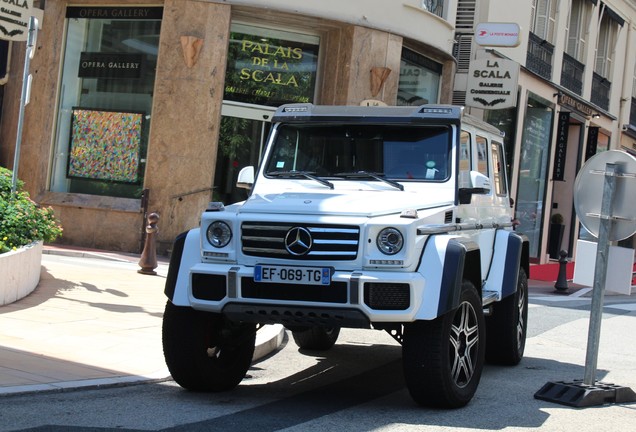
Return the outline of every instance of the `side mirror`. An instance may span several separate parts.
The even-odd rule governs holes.
[[[490,179],[486,176],[476,171],[470,171],[470,180],[471,188],[473,189],[473,193],[486,194],[490,193],[491,187]]]
[[[470,171],[469,177],[470,187],[466,188],[459,188],[459,200],[460,204],[470,204],[472,195],[477,194],[489,194],[491,190],[491,186],[490,179],[486,176],[476,171]]]
[[[248,166],[241,169],[238,175],[237,180],[237,185],[236,183],[237,188],[250,189],[254,182],[254,166]]]

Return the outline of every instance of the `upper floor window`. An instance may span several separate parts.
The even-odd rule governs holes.
[[[554,34],[556,10],[558,0],[532,0],[531,9],[531,32],[542,39],[547,41],[552,44],[554,43]]]
[[[422,9],[432,13],[440,17],[443,17],[444,9],[444,0],[422,0],[421,5]]]
[[[584,62],[587,42],[586,37],[587,36],[590,22],[592,3],[588,0],[572,0],[572,5],[569,13],[568,24],[566,31],[567,36],[566,53],[580,62]]]
[[[594,72],[602,77],[611,81],[611,77],[619,24],[623,21],[610,9],[603,5],[601,12],[601,16],[596,51],[596,55]]]

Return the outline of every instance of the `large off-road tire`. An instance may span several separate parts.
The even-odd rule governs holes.
[[[317,350],[321,351],[328,350],[335,344],[339,335],[340,329],[339,327],[324,328],[322,327],[314,326],[301,330],[292,330],[292,335],[295,342],[299,348],[309,350]]]
[[[403,347],[403,365],[406,384],[413,399],[420,405],[444,408],[458,408],[466,405],[474,396],[482,374],[485,352],[485,323],[480,298],[473,284],[468,281],[463,281],[459,307],[431,321],[418,321],[405,325]]]
[[[523,357],[526,341],[528,314],[528,280],[525,271],[522,267],[519,272],[516,292],[494,305],[492,315],[486,318],[487,336],[486,361],[493,364],[510,365],[517,365]]]
[[[173,378],[180,386],[193,391],[224,391],[236,387],[244,377],[251,363],[254,351],[256,330],[254,324],[235,324],[228,321],[219,314],[198,311],[188,307],[175,306],[169,300],[164,311],[162,333],[164,357],[169,370]]]

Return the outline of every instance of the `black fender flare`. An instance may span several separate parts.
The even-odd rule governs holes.
[[[164,290],[165,295],[172,301],[175,292],[178,274],[182,256],[184,251],[185,240],[189,231],[185,231],[178,235],[173,243],[173,246],[170,258],[169,267],[166,279]]]
[[[478,245],[472,241],[461,238],[454,238],[449,241],[445,253],[443,266],[437,315],[440,316],[458,307],[462,288],[462,281],[466,279],[470,280],[477,289],[481,296],[481,272],[480,251]]]

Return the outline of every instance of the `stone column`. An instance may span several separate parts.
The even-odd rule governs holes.
[[[158,240],[159,253],[164,252],[179,233],[198,225],[201,212],[211,199],[222,105],[230,23],[230,5],[187,0],[166,0],[164,6],[153,106],[153,114],[145,181],[145,186],[152,191],[149,208],[161,215],[162,227]]]

